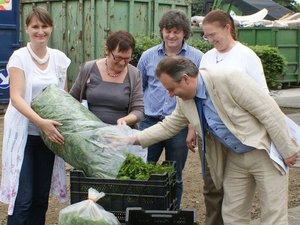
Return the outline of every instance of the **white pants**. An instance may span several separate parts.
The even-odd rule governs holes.
[[[251,219],[251,209],[256,187],[259,195],[261,210],[261,225],[288,225],[288,175],[282,175],[278,169],[276,168],[265,150],[254,150],[250,152],[241,154],[235,153],[231,151],[228,152],[224,178],[224,196],[222,208],[222,212],[224,224],[229,225],[242,225],[249,224]]]

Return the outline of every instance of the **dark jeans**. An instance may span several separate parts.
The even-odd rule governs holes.
[[[171,138],[161,142],[152,145],[148,147],[148,156],[147,158],[148,162],[157,162],[164,148],[165,150],[165,156],[166,160],[171,161],[176,161],[176,181],[177,203],[177,207],[180,208],[181,201],[183,189],[182,172],[184,168],[188,153],[188,149],[186,143],[187,132],[188,130],[186,127],[177,134]],[[151,117],[146,116],[144,120],[140,124],[140,130],[150,127],[162,120]]]
[[[223,188],[219,190],[216,188],[211,176],[210,170],[208,166],[207,160],[205,158],[205,174],[203,178],[204,185],[203,186],[203,193],[205,202],[206,210],[206,214],[205,225],[223,225],[224,223],[222,217],[222,210],[223,192]],[[200,159],[201,163],[202,161],[202,157],[203,157],[201,149],[201,144],[202,144],[199,140],[198,144],[199,148],[198,147]]]
[[[20,174],[18,191],[15,203],[13,215],[8,216],[7,225],[45,225],[45,217],[48,206],[48,201],[54,161],[54,153],[50,151],[39,136],[30,136],[29,134],[26,145]]]

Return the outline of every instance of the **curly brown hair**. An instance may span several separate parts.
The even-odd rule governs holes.
[[[160,34],[163,28],[170,30],[168,29],[177,28],[178,30],[182,30],[185,34],[185,35],[184,39],[188,39],[190,36],[191,32],[190,21],[182,10],[175,9],[169,10],[164,13],[159,23],[160,32]],[[162,33],[161,36],[162,38]]]

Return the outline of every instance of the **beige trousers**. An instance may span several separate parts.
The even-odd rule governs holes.
[[[244,225],[249,224],[253,198],[256,190],[258,191],[260,201],[261,215],[261,225],[288,225],[288,219],[287,207],[288,199],[288,175],[282,175],[275,167],[265,150],[254,150],[248,153],[238,154],[231,151],[228,152],[223,185],[224,191],[224,196],[222,208],[222,214],[225,225]]]

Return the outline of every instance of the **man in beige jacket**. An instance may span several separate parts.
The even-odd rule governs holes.
[[[285,164],[289,167],[293,166],[298,158],[299,147],[294,144],[285,123],[284,116],[275,101],[258,86],[252,79],[238,71],[222,69],[197,69],[192,62],[179,56],[164,58],[157,66],[156,75],[171,96],[177,96],[177,104],[173,113],[161,122],[137,134],[132,141],[145,147],[171,137],[190,123],[201,137],[202,136],[201,125],[205,128],[205,141],[205,145],[207,162],[211,172],[212,178],[217,188],[224,187],[224,198],[222,208],[222,213],[225,224],[238,225],[250,223],[250,217],[252,201],[256,186],[259,192],[261,207],[261,224],[267,225],[283,225],[288,224],[287,213],[288,181],[288,174],[274,162],[270,158],[269,154],[271,141],[274,143]],[[204,119],[199,117],[196,99],[200,100],[203,109]]]

